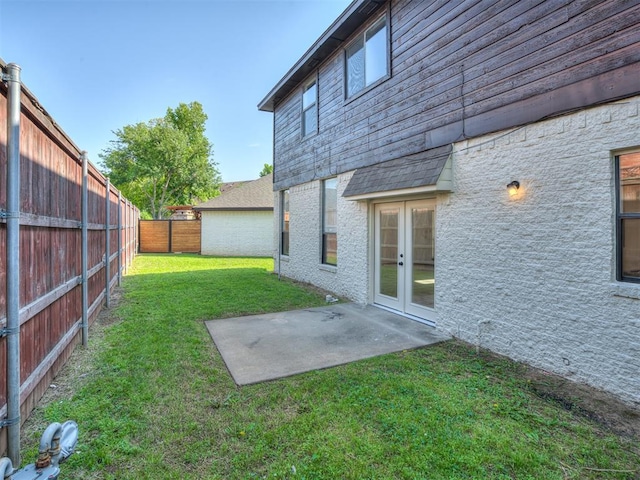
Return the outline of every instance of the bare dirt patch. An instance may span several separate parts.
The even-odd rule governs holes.
[[[541,397],[552,400],[565,408],[590,419],[616,435],[640,441],[640,410],[619,400],[610,394],[584,384],[579,384],[562,377],[540,370],[529,367],[526,370],[526,377],[531,383],[532,390]],[[640,455],[640,445],[637,449]]]

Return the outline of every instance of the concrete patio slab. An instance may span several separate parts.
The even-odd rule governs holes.
[[[347,303],[293,311],[206,321],[206,325],[236,384],[245,385],[338,365],[393,352],[425,346],[447,340],[447,336],[426,325],[376,307]]]

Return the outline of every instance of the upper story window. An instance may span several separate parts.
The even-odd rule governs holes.
[[[640,283],[640,152],[634,152],[620,155],[615,158],[617,192],[617,276],[618,280]]]
[[[358,37],[346,50],[346,85],[347,97],[354,95],[388,74],[388,56],[389,50],[387,36],[387,19],[385,15]]]
[[[302,118],[302,133],[303,137],[316,133],[318,128],[317,96],[317,81],[315,80],[304,87],[302,98],[302,107],[303,111]]]

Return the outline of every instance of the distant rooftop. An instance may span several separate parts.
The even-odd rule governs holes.
[[[227,211],[234,210],[238,211],[253,210],[273,210],[274,206],[273,187],[273,174],[269,174],[256,180],[239,182],[231,182],[222,186],[226,186],[220,195],[194,207],[195,210],[204,211]]]

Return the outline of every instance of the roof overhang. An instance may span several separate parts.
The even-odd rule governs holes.
[[[370,166],[357,169],[353,175],[343,194],[346,199],[355,201],[360,200],[411,195],[436,192],[451,192],[453,187],[452,166],[452,145],[446,145],[419,153],[395,159]]]
[[[347,38],[366,22],[387,0],[354,0],[340,16],[307,51],[258,105],[258,110],[273,112],[277,103],[284,98],[325,60],[337,50]]]

